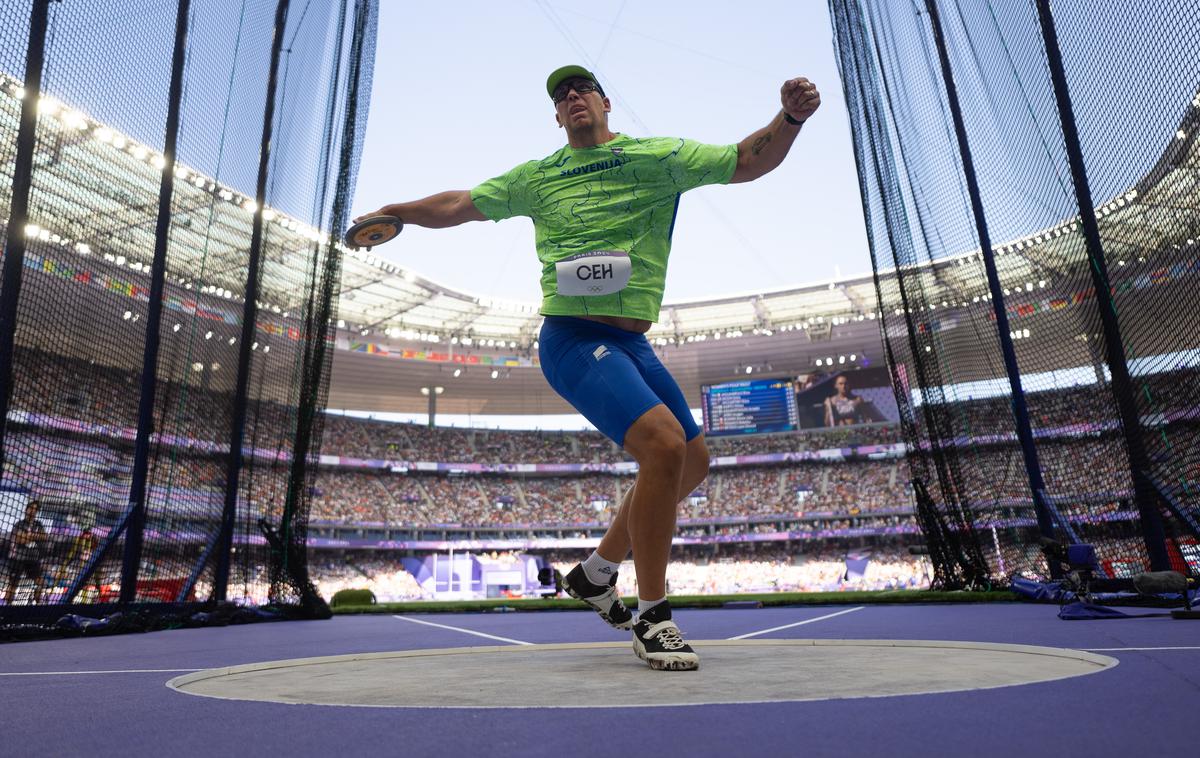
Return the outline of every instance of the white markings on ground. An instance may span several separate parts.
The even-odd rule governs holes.
[[[742,640],[773,632],[813,623],[861,610],[865,607],[863,606],[856,607],[801,621],[728,638],[730,640]]]
[[[1090,652],[1105,652],[1112,651],[1116,652],[1127,651],[1150,651],[1173,650],[1200,650],[1200,646],[1163,646],[1159,647],[1120,647],[1098,648],[1079,648],[1079,650]]]
[[[401,615],[393,615],[393,618],[412,623],[464,633],[488,639],[519,645],[532,645],[533,643],[504,637],[454,626],[447,625],[426,621],[411,618]]]
[[[0,677],[33,676],[56,676],[133,673],[187,673],[202,670],[193,668],[184,668],[182,669],[139,669],[105,670],[57,671],[27,672],[0,672]]]

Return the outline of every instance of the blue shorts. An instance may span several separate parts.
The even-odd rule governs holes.
[[[598,322],[567,316],[546,316],[539,338],[539,356],[543,373],[553,389],[610,439],[623,446],[627,431],[639,417],[658,404],[664,403],[681,425],[688,441],[700,434],[683,393],[643,335]]]

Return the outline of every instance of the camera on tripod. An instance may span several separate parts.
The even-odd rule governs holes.
[[[1041,538],[1041,549],[1048,561],[1059,566],[1063,574],[1062,587],[1072,592],[1083,602],[1092,603],[1091,586],[1096,574],[1099,570],[1094,546],[1087,544],[1064,544],[1048,538]]]

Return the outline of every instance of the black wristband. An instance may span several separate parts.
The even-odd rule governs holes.
[[[802,120],[798,120],[794,118],[789,114],[785,110],[784,113],[785,121],[790,124],[800,126],[805,122]]]

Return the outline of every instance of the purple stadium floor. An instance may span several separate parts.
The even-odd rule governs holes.
[[[935,694],[790,702],[638,708],[555,709],[371,708],[222,700],[187,695],[165,687],[166,681],[193,670],[313,656],[504,644],[620,641],[626,639],[586,612],[337,617],[331,621],[281,623],[0,645],[0,755],[147,755],[202,756],[268,753],[279,755],[613,756],[644,740],[650,755],[911,756],[1043,756],[1196,755],[1194,712],[1200,690],[1200,623],[1160,618],[1067,622],[1057,620],[1055,606],[1018,604],[799,607],[746,610],[676,610],[676,619],[691,640],[722,639],[753,634],[755,639],[868,639],[978,641],[1089,650],[1118,659],[1119,665],[1091,675],[1033,684]],[[686,688],[688,673],[646,672],[646,676],[673,676]],[[526,705],[539,706],[539,692],[521,693]]]

